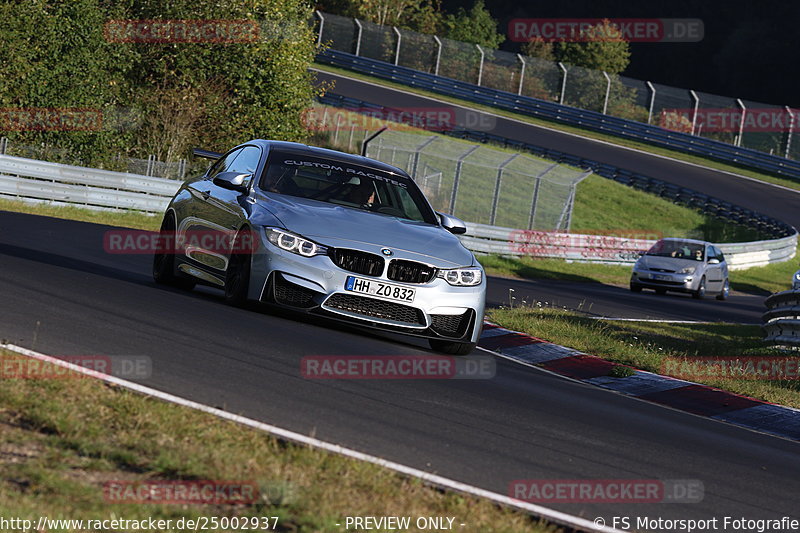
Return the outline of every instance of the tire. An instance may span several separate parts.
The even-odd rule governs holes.
[[[730,291],[729,280],[726,278],[724,282],[723,287],[721,291],[716,297],[717,300],[723,301],[728,299],[729,293]]]
[[[639,293],[642,292],[642,286],[637,284],[631,283],[630,286],[630,291],[635,293]]]
[[[705,276],[703,276],[697,289],[692,292],[692,297],[696,299],[703,299],[705,295],[706,291],[706,281]]]
[[[193,289],[196,283],[193,279],[175,273],[175,253],[156,251],[153,257],[153,279],[158,284],[189,290]],[[176,224],[173,215],[167,214],[164,218],[159,233],[160,237],[159,242],[162,247],[165,243],[174,244],[174,238],[176,231]]]
[[[429,343],[432,350],[449,355],[467,355],[472,352],[476,345],[476,343],[466,343],[445,341],[436,339],[429,339]]]
[[[225,289],[225,300],[228,304],[236,306],[243,306],[247,300],[249,286],[251,266],[251,254],[243,253],[232,253],[229,260],[226,272]],[[241,237],[241,232],[236,238],[233,248],[235,250],[239,248],[238,242]]]

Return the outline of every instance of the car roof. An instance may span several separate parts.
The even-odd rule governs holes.
[[[382,171],[388,173],[410,179],[410,177],[404,170],[389,164],[369,158],[363,156],[351,154],[329,149],[293,142],[258,139],[254,139],[242,145],[258,145],[270,150],[275,149],[299,155],[319,157],[369,168]]]
[[[663,238],[659,240],[666,241],[672,241],[685,242],[695,244],[708,245],[712,245],[712,243],[705,241],[687,238]]]

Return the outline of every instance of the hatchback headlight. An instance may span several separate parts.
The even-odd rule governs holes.
[[[691,274],[695,273],[697,267],[691,266],[684,268],[677,272],[680,274]]]
[[[327,247],[323,246],[301,236],[283,229],[266,227],[265,230],[268,240],[274,245],[286,251],[307,257],[327,254]]]
[[[437,277],[443,279],[449,284],[455,286],[474,286],[479,285],[482,281],[482,270],[478,267],[463,267],[465,268],[447,269],[440,269],[437,273]]]

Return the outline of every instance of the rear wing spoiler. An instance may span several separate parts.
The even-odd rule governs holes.
[[[193,148],[193,155],[196,156],[213,160],[219,159],[223,154],[202,149],[198,148]]]

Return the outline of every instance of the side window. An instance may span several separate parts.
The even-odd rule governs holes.
[[[725,259],[723,253],[722,254],[721,250],[714,248],[716,257],[720,262],[721,263],[726,260]]]
[[[710,245],[706,247],[706,252],[707,256],[706,259],[707,261],[716,258],[716,251],[714,247]]]
[[[240,150],[237,158],[228,166],[226,171],[232,172],[247,173],[254,175],[261,157],[261,149],[256,146],[247,146]],[[249,181],[245,184],[249,186]]]
[[[240,149],[232,152],[227,155],[216,162],[209,171],[207,177],[208,180],[212,180],[216,175],[227,170],[233,163],[236,158],[243,151]]]

